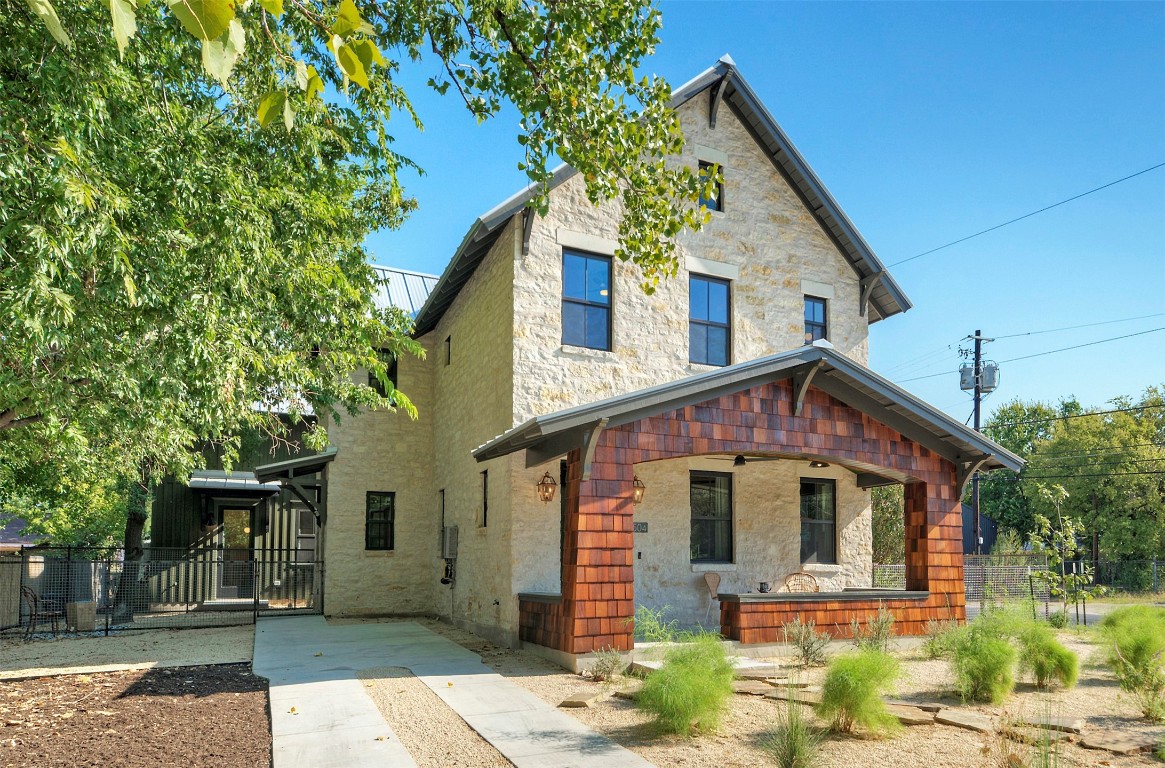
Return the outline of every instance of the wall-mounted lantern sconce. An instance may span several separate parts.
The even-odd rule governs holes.
[[[817,469],[830,467],[828,463],[816,460],[810,462],[809,467]]]
[[[556,484],[549,472],[546,472],[543,477],[538,483],[537,488],[539,498],[544,502],[549,502],[554,499],[556,488]]]
[[[645,486],[641,480],[635,475],[633,483],[633,503],[636,505],[640,504],[643,500],[645,490]]]

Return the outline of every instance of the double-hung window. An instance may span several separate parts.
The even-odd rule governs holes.
[[[729,281],[691,273],[689,281],[690,295],[689,326],[690,344],[689,361],[694,363],[718,366],[724,366],[730,363],[731,326],[730,287]]]
[[[812,479],[802,478],[800,482],[800,536],[801,562],[806,563],[836,563],[836,490],[835,481],[830,479]]]
[[[729,563],[733,562],[733,529],[732,474],[726,473],[692,471],[690,477],[691,527],[690,552],[692,562]]]
[[[564,250],[563,258],[562,339],[563,344],[600,350],[611,350],[611,280],[612,262],[610,257]]]
[[[827,339],[828,335],[826,307],[826,299],[810,296],[804,296],[805,344],[809,345],[818,340]]]
[[[365,550],[394,550],[395,500],[395,493],[369,491],[366,497],[366,523]]]

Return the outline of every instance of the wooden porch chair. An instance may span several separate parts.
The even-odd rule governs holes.
[[[718,601],[718,591],[721,580],[721,575],[716,572],[704,572],[704,579],[709,592],[709,601],[704,624],[707,624],[710,618],[710,613],[714,602]]]
[[[795,572],[787,576],[779,591],[789,593],[805,593],[820,592],[820,587],[814,576],[805,572]]]
[[[53,635],[58,634],[58,622],[65,618],[65,611],[56,601],[38,596],[32,589],[26,586],[21,586],[21,593],[29,611],[29,623],[23,638],[27,641],[36,630],[38,623],[45,620],[50,622]]]

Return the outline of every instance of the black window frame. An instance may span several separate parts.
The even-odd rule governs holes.
[[[735,530],[735,508],[734,477],[733,473],[702,470],[689,470],[690,537],[690,546],[689,550],[690,562],[694,564],[731,564],[735,562],[735,548],[734,544]],[[694,507],[691,503],[691,495],[692,481],[697,479],[723,479],[727,481],[728,493],[728,516],[727,559],[715,557],[692,557],[692,549],[691,542],[695,535],[695,522],[712,520],[717,521],[726,519],[722,516],[696,516]],[[709,548],[714,551],[716,547]]]
[[[479,527],[484,528],[488,527],[488,469],[481,471],[482,485],[482,495],[481,518],[481,522]]]
[[[365,546],[365,551],[393,551],[395,547],[395,492],[387,491],[366,491]],[[382,508],[373,510],[373,497],[386,497],[389,502],[386,519],[378,520],[373,519],[374,512],[381,513],[386,511]],[[373,529],[384,526],[383,532],[376,534],[378,540],[374,541]]]
[[[613,273],[613,259],[610,255],[599,254],[572,248],[563,248],[560,268],[562,288],[561,292],[562,304],[560,315],[561,333],[561,343],[566,346],[606,351],[613,351],[613,316],[614,296]],[[567,297],[566,274],[566,262],[568,256],[579,257],[591,261],[605,263],[607,271],[607,300],[605,304],[585,299],[585,286],[583,299]],[[585,343],[587,336],[585,322],[586,308],[603,309],[606,313],[606,347],[598,347]],[[584,325],[582,335],[584,343],[580,344],[567,340],[566,305],[569,304],[584,307]]]
[[[829,323],[828,318],[828,299],[821,297],[805,294],[804,299],[805,345],[809,345],[818,340],[828,340]],[[811,303],[820,302],[822,322],[811,321],[809,317],[809,308]],[[820,329],[820,336],[816,336],[814,331]]]
[[[445,360],[444,364],[447,366],[451,364],[451,335],[445,339],[444,347],[445,345]]]
[[[689,362],[695,364],[724,367],[732,364],[733,332],[732,334],[733,299],[732,280],[693,272],[689,272]],[[699,320],[692,317],[692,309],[693,303],[691,299],[694,281],[725,285],[727,292],[726,311],[728,320],[724,323],[707,320]],[[724,363],[717,363],[709,362],[708,348],[705,344],[705,359],[701,360],[695,359],[695,350],[692,342],[693,338],[692,328],[693,324],[708,327],[723,328],[725,332],[725,338]]]
[[[803,477],[800,480],[799,498],[800,550],[799,554],[802,564],[812,564],[835,565],[839,564],[839,552],[837,510],[837,483],[835,479],[825,478]],[[832,519],[828,521],[805,517],[804,511],[805,485],[831,488],[832,512]],[[827,524],[832,526],[832,536],[833,560],[821,560],[816,549],[810,558],[806,558],[805,543],[805,528],[807,524],[817,527],[823,527]]]
[[[723,180],[715,182],[715,192],[713,198],[709,201],[701,195],[699,199],[699,204],[712,212],[724,212],[725,208],[724,189],[724,185]],[[719,168],[723,179],[724,167],[718,163],[702,160],[698,162],[698,172],[700,176],[711,176],[714,168]],[[708,205],[710,201],[712,205]]]
[[[388,350],[382,349],[377,351],[380,358],[388,367],[386,375],[395,390],[398,385],[398,359]],[[380,380],[376,377],[372,371],[368,371],[368,386],[378,393],[382,397],[387,397],[386,391]]]

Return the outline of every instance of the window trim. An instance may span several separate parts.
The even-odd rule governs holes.
[[[613,327],[613,312],[615,295],[613,261],[611,256],[575,248],[563,247],[560,263],[561,301],[560,311],[561,345],[609,352],[614,350]],[[566,258],[568,254],[606,263],[608,275],[608,301],[605,305],[583,299],[567,298],[566,293],[566,276],[565,272]],[[586,307],[593,307],[605,309],[607,313],[607,347],[593,347],[585,344],[581,345],[571,343],[566,340],[565,305],[569,303]]]
[[[698,203],[711,213],[725,213],[725,196],[724,181],[722,180],[716,183],[715,194],[713,200],[716,204],[715,208],[707,206],[705,200],[701,197]],[[721,163],[707,160],[698,160],[698,174],[703,175],[705,170],[711,171],[712,168],[719,167],[722,177],[724,177],[725,166]]]
[[[689,363],[693,364],[720,367],[732,366],[734,341],[733,334],[733,304],[734,294],[732,280],[702,273],[689,271]],[[725,285],[727,289],[727,322],[722,324],[714,321],[696,320],[691,317],[691,289],[693,280],[700,280],[711,283],[720,283]],[[693,360],[692,334],[691,329],[692,324],[697,324],[709,327],[724,328],[726,332],[726,343],[725,358],[726,362],[722,365],[705,361]]]
[[[395,551],[395,491],[366,491],[365,531],[365,551]],[[386,546],[371,546],[370,533],[370,527],[373,522],[370,517],[372,512],[371,505],[373,496],[387,496],[391,500],[389,520],[375,522],[386,526]]]
[[[802,565],[840,565],[840,548],[838,524],[837,483],[836,479],[815,477],[799,477],[799,489],[801,484],[811,484],[819,486],[832,486],[833,516],[832,522],[833,530],[834,557],[832,561],[825,561],[814,558],[809,560],[801,559],[804,553],[798,552]],[[799,535],[804,526],[806,518],[801,514],[800,502],[801,496],[799,491],[798,501],[799,525]],[[822,521],[814,521],[816,525]]]
[[[829,337],[829,300],[823,297],[804,294],[803,309],[803,318],[810,301],[820,302],[822,306],[822,311],[823,321],[820,325],[822,332],[821,339],[828,341]],[[805,336],[809,336],[809,331],[811,324],[807,318],[804,318],[804,326]],[[805,338],[804,345],[810,345],[818,339],[811,339]],[[814,328],[820,324],[815,323],[811,323]]]
[[[734,474],[730,472],[721,472],[706,470],[689,470],[689,541],[690,543],[692,525],[697,519],[691,507],[691,481],[697,477],[710,478],[726,478],[728,482],[729,497],[728,502],[729,520],[728,548],[728,559],[704,558],[690,558],[690,545],[689,548],[690,564],[735,564],[735,519],[735,501]],[[723,518],[700,517],[699,520],[719,520]]]

